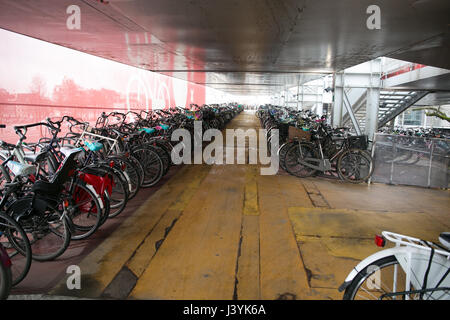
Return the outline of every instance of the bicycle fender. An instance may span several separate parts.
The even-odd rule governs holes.
[[[126,182],[127,182],[129,191],[131,194],[132,190],[132,185],[131,180],[129,176],[126,171],[122,171],[123,175],[124,174]]]
[[[376,261],[383,258],[394,255],[400,254],[405,251],[405,247],[394,247],[396,248],[391,248],[379,251],[375,253],[364,259],[356,265],[338,289],[340,293],[348,287],[359,272]]]
[[[100,206],[101,210],[104,210],[104,206],[103,202],[101,198],[92,185],[86,183],[85,186],[94,194],[98,201]]]

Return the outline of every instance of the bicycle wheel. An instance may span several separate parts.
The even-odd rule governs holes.
[[[312,145],[304,143],[294,143],[288,150],[286,153],[283,161],[288,172],[292,175],[299,177],[309,177],[315,174],[317,170],[300,163],[299,161],[308,158],[312,158],[317,159],[316,152]]]
[[[104,208],[103,203],[99,195],[95,192],[94,188],[86,184],[84,181],[79,180],[74,182],[71,190],[67,191],[71,193],[63,197],[68,200],[68,205],[66,209],[68,213],[68,217],[70,218],[73,229],[71,240],[77,240],[84,239],[90,236],[98,229]]]
[[[36,207],[40,206],[40,211],[31,206],[33,196],[29,195],[15,201],[8,209],[6,213],[18,222],[26,233],[30,242],[33,260],[43,261],[53,260],[63,254],[69,245],[71,239],[70,222],[69,218],[64,213],[64,208],[62,203],[51,203],[39,199],[35,199]]]
[[[148,148],[144,147],[138,147],[132,150],[133,156],[140,162],[144,169],[144,182],[142,187],[149,187],[154,185],[159,182],[162,176],[164,171],[164,167],[163,162],[159,155],[154,151]]]
[[[110,205],[110,212],[108,216],[110,218],[115,217],[121,213],[125,208],[129,198],[129,183],[124,175],[122,171],[112,167],[111,175],[113,176],[113,185],[111,194],[109,195]]]
[[[102,201],[104,206],[104,209],[101,216],[100,222],[100,226],[104,224],[107,220],[109,218],[110,210],[110,197],[106,189],[102,197]]]
[[[159,143],[159,141],[155,139],[147,144],[147,145],[155,151],[159,155],[163,162],[164,170],[163,172],[163,176],[167,173],[170,167],[171,163],[171,157],[169,152],[165,145],[161,143]]]
[[[25,232],[19,224],[6,214],[0,213],[0,243],[6,251],[9,256],[12,263],[11,267],[12,279],[12,286],[16,285],[24,279],[28,273],[31,265],[32,259],[31,245]]]
[[[278,153],[279,163],[281,167],[284,171],[288,171],[287,170],[285,162],[286,157],[286,153],[289,149],[295,142],[287,142],[280,146],[277,153]]]
[[[138,171],[140,179],[139,186],[141,187],[144,182],[144,180],[145,174],[144,169],[141,164],[135,157],[130,154],[128,157],[128,159]]]
[[[128,200],[132,199],[136,195],[140,188],[141,184],[141,179],[139,171],[135,164],[128,159],[124,157],[115,156],[111,156],[107,159],[115,161],[115,168],[118,170],[122,170],[127,174],[129,182],[129,193]]]
[[[339,157],[337,163],[337,171],[341,179],[350,182],[355,183],[359,183],[367,181],[373,173],[372,159],[369,154],[362,150],[358,149],[350,149],[343,152]]]
[[[10,266],[6,266],[4,262],[1,259],[0,262],[0,300],[5,300],[8,298],[12,285],[12,277],[11,270]],[[0,260],[2,257],[2,254],[6,254],[4,253],[0,253]],[[1,246],[0,250],[2,250]]]
[[[396,257],[393,255],[375,261],[357,274],[351,283],[346,289],[343,296],[343,300],[365,300],[378,299],[401,300],[405,299],[416,300],[421,299],[430,300],[449,299],[449,293],[444,291],[430,291],[426,292],[421,295],[420,288],[415,288],[411,282],[409,292],[406,292],[406,273],[400,265]],[[416,265],[420,264],[427,266],[430,258],[426,255],[412,255],[412,265]],[[422,283],[422,277],[412,272],[411,279],[415,278],[417,283]],[[445,271],[448,267],[435,262],[433,265],[434,268],[444,268]]]

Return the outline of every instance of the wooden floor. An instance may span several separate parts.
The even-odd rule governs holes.
[[[339,299],[343,296],[336,290],[350,270],[363,258],[379,249],[373,244],[373,235],[387,229],[435,241],[440,232],[450,230],[450,199],[448,191],[378,184],[356,185],[319,178],[300,179],[283,173],[276,175],[261,175],[259,165],[186,165],[159,190],[145,201],[138,210],[81,262],[82,290],[66,290],[66,278],[52,290],[51,294],[99,298],[144,299]],[[259,129],[259,122],[252,112],[243,112],[230,123],[228,128]]]

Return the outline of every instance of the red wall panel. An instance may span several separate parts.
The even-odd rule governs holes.
[[[185,107],[192,103],[205,104],[206,88],[195,83],[140,69],[48,43],[0,29],[0,40],[3,45],[0,53],[2,70],[0,74],[0,123],[8,125],[6,129],[0,129],[0,139],[15,143],[17,139],[11,126],[42,121],[47,117],[60,117],[70,115],[82,120],[94,123],[101,112],[136,110],[181,106]],[[28,135],[30,141],[37,140],[42,133],[35,130]],[[205,73],[193,73],[197,81],[204,81]]]

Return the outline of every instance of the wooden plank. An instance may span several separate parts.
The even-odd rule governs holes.
[[[232,299],[234,293],[236,265],[239,245],[245,178],[245,167],[233,165],[213,166],[210,172],[201,185],[197,196],[191,200],[177,223],[139,280],[130,297],[141,299]]]
[[[307,279],[306,272],[302,263],[287,212],[287,209],[284,197],[277,179],[272,176],[258,176],[258,183],[260,216],[260,245],[261,275],[261,298],[270,300],[273,299],[282,299],[286,298],[303,299],[309,289]]]
[[[287,176],[277,176],[273,178],[278,182],[280,191],[284,199],[285,206],[288,207],[298,206],[307,207],[312,207],[314,206],[303,183],[303,179],[300,179],[297,177],[289,175]]]
[[[202,170],[197,170],[197,174],[189,181],[186,181],[186,187],[182,194],[170,205],[167,211],[152,231],[146,237],[135,253],[126,264],[129,269],[138,277],[140,277],[156,253],[159,247],[168,235],[168,231],[172,228],[183,212],[190,201],[197,193],[203,180],[209,171],[205,166]]]
[[[90,297],[94,298],[99,297],[107,286],[121,269],[126,262],[132,256],[136,249],[142,242],[147,235],[155,226],[172,203],[178,199],[185,189],[185,181],[189,181],[195,177],[203,169],[199,166],[185,167],[178,172],[176,179],[172,178],[154,194],[130,217],[123,222],[121,226],[106,239],[80,263],[82,287],[82,290],[68,290],[65,282],[65,278],[55,286],[51,293],[57,295],[71,295],[76,294],[85,297]]]
[[[248,216],[244,215],[242,222],[241,244],[240,253],[238,260],[237,285],[236,298],[240,300],[256,300],[261,299],[260,284],[260,251],[259,222],[259,216]]]
[[[245,186],[244,207],[244,215],[259,215],[258,201],[258,197],[256,177],[258,174],[258,169],[256,166],[252,166],[248,165],[246,168],[246,182]]]

